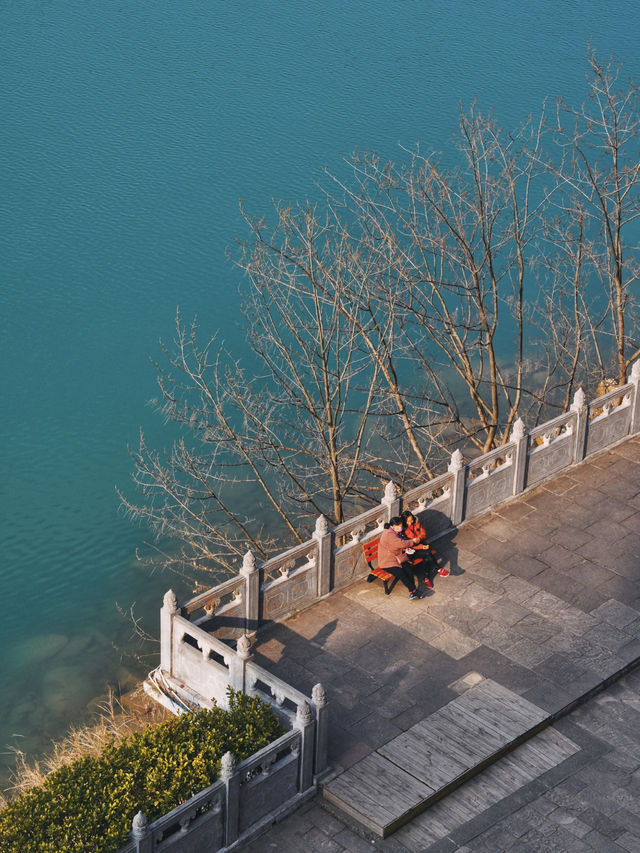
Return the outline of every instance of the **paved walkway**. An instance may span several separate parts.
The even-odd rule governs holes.
[[[413,602],[398,588],[387,598],[380,583],[359,583],[258,636],[255,661],[307,693],[320,680],[332,703],[330,760],[337,773],[343,772],[446,705],[478,678],[490,679],[556,717],[559,721],[385,838],[376,840],[330,811],[321,796],[244,848],[248,851],[354,851],[376,849],[388,851],[567,851],[640,850],[640,672],[633,669],[640,656],[640,438],[635,438],[468,525],[436,545],[453,570],[450,578],[435,578],[435,595]],[[548,737],[567,738],[579,749],[546,769],[532,759],[549,751]]]

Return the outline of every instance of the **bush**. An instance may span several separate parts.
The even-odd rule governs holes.
[[[173,718],[158,726],[134,733],[117,744],[112,740],[98,757],[85,757],[50,774],[42,786],[23,794],[0,811],[0,849],[5,853],[114,853],[129,840],[132,818],[140,809],[151,823],[215,781],[220,774],[220,758],[229,750],[239,762],[278,738],[283,730],[273,710],[261,700],[230,691],[230,710],[225,711],[217,707],[194,714]]]

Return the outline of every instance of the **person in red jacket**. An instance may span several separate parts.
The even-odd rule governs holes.
[[[413,571],[408,557],[415,553],[410,542],[401,536],[403,528],[402,519],[397,516],[390,519],[389,523],[385,523],[383,532],[380,537],[378,548],[378,566],[392,574],[401,581],[408,588],[410,600],[422,597],[415,584]]]
[[[403,536],[411,543],[411,547],[417,551],[413,560],[414,566],[424,561],[425,581],[428,587],[432,587],[428,572],[430,565],[441,577],[447,577],[450,573],[449,569],[445,567],[437,567],[437,562],[434,554],[426,538],[426,531],[417,518],[410,510],[406,510],[402,513],[403,527]]]

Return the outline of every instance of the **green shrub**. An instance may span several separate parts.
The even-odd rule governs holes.
[[[42,786],[23,794],[0,811],[0,849],[5,853],[107,853],[116,851],[128,841],[133,817],[140,809],[151,823],[215,781],[219,777],[221,757],[229,750],[239,762],[278,738],[283,730],[273,710],[262,700],[229,691],[230,708],[227,712],[219,708],[174,718],[160,725],[134,733],[117,744],[113,740],[97,758],[85,757],[52,773]]]

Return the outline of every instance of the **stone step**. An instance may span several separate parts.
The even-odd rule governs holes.
[[[370,832],[384,838],[543,729],[552,721],[547,712],[490,679],[485,679],[432,714],[379,748],[325,785],[322,794],[329,803]],[[568,755],[579,749],[565,738],[558,754]]]

